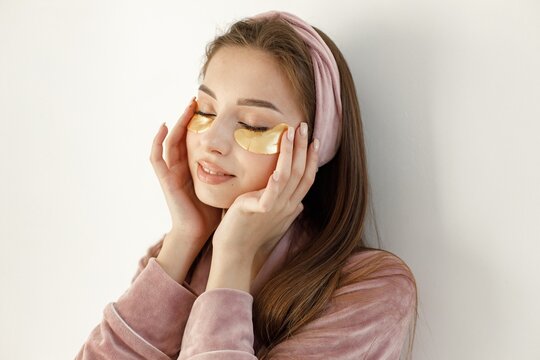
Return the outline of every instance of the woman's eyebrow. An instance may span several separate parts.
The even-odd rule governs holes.
[[[201,84],[198,90],[202,91],[206,93],[213,98],[217,100],[215,93],[205,85],[203,84]]]
[[[274,104],[270,102],[265,100],[246,98],[241,98],[237,100],[237,105],[244,106],[250,106],[261,107],[271,109],[283,114]],[[204,84],[199,85],[199,90],[204,92],[216,100],[218,100],[214,92]]]

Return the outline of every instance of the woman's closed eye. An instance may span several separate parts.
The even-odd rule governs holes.
[[[215,114],[211,114],[203,112],[198,110],[199,111],[197,111],[194,113],[205,117],[213,117],[217,116]]]
[[[263,132],[268,130],[270,128],[266,127],[263,127],[251,126],[242,122],[239,122],[240,126],[241,125],[248,130],[256,132]],[[199,110],[194,113],[205,117],[207,117],[212,118],[216,116],[215,114],[206,113]]]
[[[246,128],[248,130],[256,132],[263,132],[268,130],[270,128],[266,127],[254,127],[249,125],[242,122],[239,122],[239,124],[240,124]]]
[[[269,128],[265,126],[252,126],[240,121],[241,122],[237,122],[244,127],[246,129],[250,131],[261,132],[267,131]],[[203,112],[199,110],[195,111],[195,114],[210,118],[212,118],[216,117],[216,114],[211,114]]]

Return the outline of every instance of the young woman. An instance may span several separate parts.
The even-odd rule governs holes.
[[[106,305],[102,323],[94,329],[76,359],[398,359],[404,348],[410,356],[416,318],[416,287],[413,275],[403,261],[389,252],[369,248],[364,244],[362,233],[368,201],[368,178],[361,120],[353,79],[341,52],[325,34],[292,14],[272,11],[237,22],[208,45],[197,97],[193,99],[170,133],[163,124],[154,140],[150,159],[161,184],[171,214],[172,228],[142,258],[130,288],[116,302]],[[163,141],[165,145],[167,161],[163,157]],[[409,334],[408,350],[404,345]]]

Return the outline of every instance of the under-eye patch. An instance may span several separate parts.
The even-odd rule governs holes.
[[[208,116],[204,116],[196,113],[197,114],[194,114],[187,126],[188,130],[192,131],[193,132],[198,133],[206,131],[210,127],[214,120],[214,119]]]
[[[279,148],[280,136],[284,131],[288,129],[288,124],[284,123],[280,123],[274,127],[265,131],[255,131],[248,129],[236,129],[234,132],[234,137],[237,144],[246,150],[258,154],[274,154],[279,153]],[[213,118],[195,113],[187,126],[188,130],[197,133],[203,132],[209,129],[214,120]]]
[[[238,129],[234,131],[234,138],[239,145],[246,150],[258,154],[275,154],[279,152],[279,148],[280,136],[284,131],[288,129],[288,124],[280,123],[274,127],[265,131],[254,131],[247,129]]]

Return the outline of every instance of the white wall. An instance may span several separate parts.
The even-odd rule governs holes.
[[[124,293],[146,248],[166,232],[171,224],[163,196],[148,159],[152,138],[163,120],[171,127],[196,90],[198,72],[205,44],[222,28],[236,19],[274,8],[294,12],[329,34],[343,51],[354,73],[363,115],[376,210],[384,245],[407,261],[417,278],[420,300],[415,359],[540,359],[539,275],[540,165],[540,4],[536,1],[344,1],[340,2],[286,1],[202,1],[52,1],[4,0],[0,2],[0,151],[2,170],[0,181],[0,290],[0,359],[72,359],[95,325],[101,320],[103,307]]]

